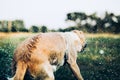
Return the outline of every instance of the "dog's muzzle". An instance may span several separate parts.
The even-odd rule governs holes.
[[[87,44],[86,42],[81,51],[82,52],[83,52],[87,46]]]

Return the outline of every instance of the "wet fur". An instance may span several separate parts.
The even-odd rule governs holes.
[[[12,64],[12,71],[13,75],[15,75],[16,67],[17,62],[16,64],[16,62],[20,60],[24,62],[26,62],[30,61],[30,58],[33,50],[36,49],[36,45],[39,39],[40,35],[36,36],[35,36],[26,40],[19,45],[14,52],[14,54]],[[19,51],[20,50],[22,51]]]

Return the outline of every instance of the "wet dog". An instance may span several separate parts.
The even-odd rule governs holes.
[[[76,62],[78,52],[80,52],[85,46],[86,45],[84,33],[82,31],[74,30],[70,32],[61,33],[63,32],[57,32],[41,33],[36,35],[32,37],[27,39],[20,44],[16,49],[14,52],[13,63],[13,68],[14,76],[9,80],[23,80],[26,73],[29,72],[29,73],[33,78],[35,80],[55,80],[54,78],[54,74],[53,74],[59,67],[64,65],[65,63],[69,64],[69,66],[75,76],[78,80],[83,80],[83,79],[80,72],[79,68]]]

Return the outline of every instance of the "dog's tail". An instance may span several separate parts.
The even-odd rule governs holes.
[[[15,80],[23,80],[27,69],[27,64],[23,61],[18,61],[17,64],[15,60],[13,60],[12,67],[12,71],[13,75],[14,75],[12,79]]]

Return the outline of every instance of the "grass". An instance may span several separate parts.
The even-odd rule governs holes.
[[[83,71],[83,75],[85,79],[85,80],[89,79],[87,80],[118,80],[120,79],[119,75],[119,71],[118,71],[120,68],[119,59],[120,61],[120,38],[115,39],[113,38],[93,38],[95,39],[90,39],[90,42],[88,43],[88,47],[84,53],[85,54],[82,54],[79,56],[78,63],[82,63],[80,64],[84,66],[82,67],[81,68],[82,72]],[[86,69],[88,69],[87,73],[86,70]],[[84,74],[87,74],[87,76],[85,75]]]
[[[80,68],[82,74],[84,78],[84,80],[120,80],[120,71],[119,73],[120,67],[120,62],[119,64],[120,58],[120,35],[110,34],[86,34],[87,38],[88,45],[84,52],[79,54],[77,62]],[[0,69],[0,77],[3,76],[11,76],[11,71],[10,66],[12,59],[13,52],[17,45],[22,41],[33,34],[29,33],[9,33],[11,34],[4,33],[0,34]],[[73,77],[72,73],[68,67],[68,65],[62,67],[55,73],[56,79],[57,80],[75,80],[74,75]],[[2,80],[1,77],[0,80]]]

